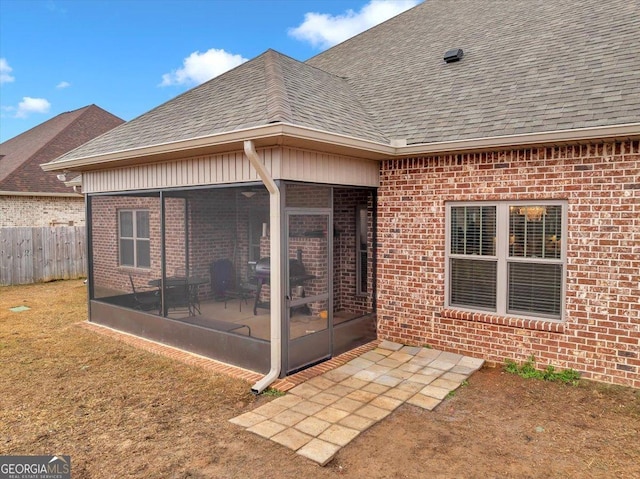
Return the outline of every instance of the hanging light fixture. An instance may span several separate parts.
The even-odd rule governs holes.
[[[547,211],[545,206],[526,206],[519,209],[519,214],[525,216],[528,221],[541,221],[542,217],[546,215]]]

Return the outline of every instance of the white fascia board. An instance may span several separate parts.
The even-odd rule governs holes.
[[[45,171],[60,171],[77,169],[86,166],[93,166],[118,161],[133,159],[143,156],[150,156],[183,151],[234,142],[240,142],[251,135],[254,130],[261,130],[261,137],[277,136],[280,125],[275,124],[264,127],[259,127],[218,134],[178,141],[158,144],[146,147],[129,149],[91,156],[67,160],[58,161],[42,164],[41,168]]]
[[[541,132],[417,144],[404,146],[402,141],[394,140],[393,145],[324,131],[302,126],[283,123],[277,123],[269,125],[249,128],[230,132],[173,142],[62,161],[40,165],[44,171],[82,170],[86,167],[107,166],[112,162],[119,161],[134,160],[139,157],[149,157],[171,153],[185,153],[200,148],[212,147],[235,143],[241,145],[243,141],[273,138],[289,138],[301,141],[323,143],[371,154],[371,159],[392,159],[398,157],[405,157],[477,150],[487,150],[504,148],[594,141],[611,138],[640,138],[640,123]]]
[[[321,142],[387,155],[393,155],[394,149],[388,145],[344,135],[335,134],[300,126],[283,123],[278,123],[270,125],[256,127],[180,141],[161,144],[74,159],[50,162],[40,166],[45,171],[80,170],[84,167],[104,164],[105,166],[114,161],[131,160],[142,156],[146,157],[171,153],[187,153],[191,150],[238,142],[241,149],[243,141],[283,137],[287,136],[304,140]]]
[[[10,191],[0,191],[0,196],[20,196],[43,197],[48,197],[71,198],[82,198],[83,196],[82,194],[74,193],[58,193],[36,192],[32,192]]]
[[[575,142],[587,142],[610,138],[625,138],[634,139],[640,137],[640,123],[617,125],[576,129],[551,131],[513,135],[508,135],[451,141],[416,144],[398,148],[397,156],[412,156],[474,150],[487,150],[501,148],[570,143]]]

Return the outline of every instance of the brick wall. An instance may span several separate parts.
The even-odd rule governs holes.
[[[49,197],[27,196],[0,196],[0,227],[35,227],[65,225],[84,226],[85,220],[84,197]]]
[[[415,345],[428,344],[440,349],[462,353],[501,363],[507,358],[521,361],[534,354],[539,365],[575,369],[590,379],[640,387],[640,144],[629,142],[430,157],[382,162],[378,202],[378,300],[379,336]],[[485,200],[538,200],[543,199],[566,200],[568,204],[568,234],[565,321],[557,322],[458,312],[445,309],[445,202]]]
[[[160,198],[113,196],[93,197],[91,206],[92,212],[93,278],[97,296],[116,294],[120,292],[131,292],[129,277],[130,273],[137,288],[142,288],[148,287],[148,281],[161,277],[160,224]],[[149,269],[123,267],[119,265],[118,211],[122,209],[149,209],[151,264]],[[170,237],[176,234],[177,228],[167,228],[167,232],[174,231],[168,235],[169,242],[176,243]],[[168,213],[168,217],[175,217],[173,213]],[[171,271],[168,265],[167,272]],[[172,264],[172,268],[177,266]]]
[[[288,259],[297,259],[299,251],[301,256],[301,261],[305,269],[306,274],[315,276],[315,278],[305,281],[302,285],[304,289],[304,296],[309,297],[326,292],[327,284],[327,255],[327,241],[326,237],[309,237],[295,236],[289,238],[289,248]],[[261,257],[270,257],[270,237],[262,237],[260,244]],[[270,301],[270,289],[269,284],[265,284],[261,289],[260,300],[266,302]],[[321,310],[326,308],[326,304],[323,303],[309,304],[313,314],[317,314]],[[306,216],[304,218],[310,219],[309,225],[315,227],[319,226],[315,218]],[[286,294],[289,294],[295,299],[300,297],[294,289]],[[302,226],[303,222],[301,217],[297,223]]]

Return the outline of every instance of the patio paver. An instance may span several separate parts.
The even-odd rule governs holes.
[[[286,426],[293,426],[309,416],[289,409],[277,415],[272,418],[273,421]]]
[[[312,436],[317,436],[320,434],[332,424],[328,422],[313,416],[311,416],[301,421],[294,426],[296,429]]]
[[[288,428],[274,436],[270,439],[283,445],[295,451],[305,445],[314,438],[295,429]]]
[[[354,429],[339,425],[332,425],[319,436],[319,439],[336,444],[340,446],[344,446],[357,436],[360,432]]]
[[[269,438],[282,431],[286,429],[286,426],[269,420],[265,420],[247,429],[249,431],[259,435],[266,438]]]
[[[372,425],[386,417],[403,404],[407,403],[431,411],[450,393],[457,388],[474,372],[482,366],[483,360],[435,350],[404,345],[383,340],[377,347],[349,360],[290,389],[286,395],[229,420],[248,431],[274,441],[323,466],[329,462],[339,450]]]
[[[374,420],[353,414],[351,414],[339,421],[339,424],[362,432],[369,428],[371,425],[376,424]]]
[[[331,407],[327,407],[314,415],[314,417],[318,418],[325,421],[332,423],[336,423],[340,421],[350,414],[348,411],[343,410]]]
[[[325,465],[333,458],[340,448],[340,446],[315,438],[297,451],[297,453],[314,461],[323,466]]]
[[[407,403],[420,407],[424,409],[431,410],[435,408],[442,400],[434,398],[418,393],[408,400],[407,399]]]

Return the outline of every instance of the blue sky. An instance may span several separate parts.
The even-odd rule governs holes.
[[[249,1],[201,0],[0,0],[0,143],[5,141],[63,112],[95,104],[127,121],[193,87],[271,48],[303,61],[333,45],[393,16],[416,4],[421,0],[255,0]]]

